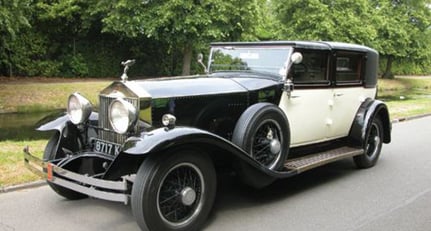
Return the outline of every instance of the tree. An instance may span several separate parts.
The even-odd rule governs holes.
[[[103,15],[104,31],[114,33],[120,33],[125,36],[132,37],[144,36],[162,41],[167,42],[173,50],[180,50],[183,54],[183,63],[182,74],[186,75],[190,73],[190,66],[194,49],[201,47],[210,41],[219,40],[239,40],[244,33],[253,34],[254,22],[258,7],[258,2],[265,2],[262,0],[161,0],[157,1],[153,0],[136,1],[132,0],[105,0],[99,2],[97,8]]]
[[[0,73],[4,73],[7,72],[12,77],[13,73],[11,58],[10,57],[12,52],[11,44],[21,29],[30,27],[30,25],[26,15],[29,9],[29,0],[0,0],[0,65]]]
[[[378,49],[381,55],[386,58],[386,66],[383,74],[383,78],[393,78],[392,70],[392,63],[396,60],[406,60],[421,63],[427,62],[431,57],[431,8],[431,1],[427,0],[391,0],[379,1],[375,0],[374,4],[377,14],[381,19],[380,23],[375,25],[378,31]]]
[[[356,43],[361,44],[366,44],[372,46],[377,36],[377,30],[372,26],[378,23],[378,18],[374,17],[374,12],[368,0],[292,0],[288,1],[282,0],[273,0],[274,10],[280,23],[280,30],[279,37],[283,39],[296,40],[325,40]]]
[[[280,38],[311,40],[327,40],[348,42],[367,45],[378,50],[382,57],[387,60],[383,76],[392,77],[391,68],[394,60],[407,60],[417,62],[425,62],[431,58],[430,13],[430,0],[358,0],[354,1],[348,0],[272,0],[276,14],[281,26]]]

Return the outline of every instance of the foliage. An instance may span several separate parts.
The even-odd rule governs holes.
[[[25,28],[28,28],[30,25],[26,15],[29,10],[28,6],[29,4],[29,0],[0,0],[0,73],[7,73],[11,76],[13,74],[12,63],[10,57],[13,50],[11,46],[16,37],[18,37],[17,34]]]
[[[245,31],[249,32],[253,31],[253,24],[257,10],[257,1],[253,0],[232,0],[228,1],[224,0],[170,0],[156,1],[148,0],[144,1],[122,0],[110,1],[112,0],[99,1],[99,8],[102,14],[106,14],[102,21],[104,24],[104,31],[114,33],[120,33],[129,37],[133,37],[144,36],[167,42],[171,49],[177,49],[183,51],[183,74],[189,74],[191,58],[193,49],[201,47],[204,43],[215,40],[239,40]]]
[[[0,0],[0,75],[43,76],[65,76],[112,77],[121,75],[121,61],[132,58],[137,60],[137,64],[131,69],[131,76],[153,76],[202,73],[202,67],[193,60],[197,53],[207,54],[209,43],[213,41],[247,41],[280,39],[295,40],[330,40],[363,44],[377,49],[382,57],[381,71],[385,75],[411,73],[418,74],[431,73],[431,4],[430,0],[240,0],[145,0],[141,1],[119,0]]]
[[[325,40],[348,42],[367,45],[376,49],[386,58],[387,63],[384,69],[384,76],[390,76],[392,60],[409,60],[423,65],[431,59],[431,13],[429,0],[408,0],[404,1],[396,0],[295,0],[288,1],[279,0],[274,0],[274,10],[281,26],[279,37],[284,39]]]
[[[413,62],[420,65],[429,62],[431,55],[431,12],[430,8],[431,4],[430,0],[407,0],[403,1],[397,0],[374,0],[374,5],[377,14],[381,19],[381,23],[375,25],[378,30],[378,42],[376,46],[380,53],[386,58],[387,62],[383,76],[391,78],[393,75],[391,69],[393,60],[401,60]]]
[[[294,0],[290,1],[278,0],[274,0],[276,13],[283,26],[280,37],[295,40],[313,40],[338,41],[372,45],[377,36],[377,30],[372,26],[379,22],[374,15],[368,0],[358,0],[354,1],[348,0]]]

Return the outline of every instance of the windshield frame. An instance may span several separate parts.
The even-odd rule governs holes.
[[[287,75],[289,66],[290,58],[294,50],[294,47],[290,45],[273,45],[269,46],[261,45],[219,45],[211,47],[210,53],[208,61],[208,70],[210,74],[219,73],[227,73],[250,74],[255,74],[248,77],[259,76],[263,76],[265,72],[267,73],[269,78],[280,80],[285,79]],[[280,63],[273,69],[278,69],[278,72],[273,71],[261,70],[253,68],[248,69],[244,70],[214,70],[213,66],[214,64],[214,55],[217,50],[233,50],[231,51],[240,50],[249,51],[251,50],[256,51],[281,50],[286,52],[286,56],[277,61],[282,62],[282,64]],[[239,56],[234,58],[239,58],[240,54]],[[228,52],[223,52],[224,54]],[[270,67],[265,68],[269,69]]]

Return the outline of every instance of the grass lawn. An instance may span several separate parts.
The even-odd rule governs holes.
[[[380,99],[386,102],[392,119],[396,119],[425,114],[431,114],[431,77],[403,77],[392,80],[379,80],[379,90],[378,94]]]
[[[93,103],[97,102],[97,98],[99,91],[109,85],[112,81],[87,81],[83,82],[71,82],[49,83],[26,83],[22,84],[13,82],[13,83],[0,84],[0,113],[11,112],[18,112],[22,113],[27,112],[33,112],[50,111],[54,109],[65,108],[67,101],[69,95],[74,92],[79,92],[87,98]]]
[[[34,181],[41,178],[31,172],[25,168],[23,158],[23,148],[28,145],[32,154],[40,158],[42,158],[44,147],[46,146],[47,140],[34,140],[32,141],[4,141],[0,142],[1,151],[0,154],[0,188],[6,186],[14,185],[22,183]]]
[[[98,92],[110,84],[112,81],[92,81],[87,80],[83,82],[75,82],[65,81],[44,83],[14,81],[5,83],[0,80],[0,112],[28,112],[49,111],[61,108],[65,108],[67,99],[70,93],[78,91],[91,101],[96,104]],[[394,80],[379,80],[379,98],[383,100],[387,103],[392,119],[431,113],[431,77],[422,77],[414,78],[410,77],[408,78],[398,78]],[[39,140],[23,141],[0,141],[0,187],[3,187],[33,181],[39,178],[24,167],[22,150],[24,146],[29,145],[31,153],[39,157],[42,157],[43,150],[47,142],[44,138]]]

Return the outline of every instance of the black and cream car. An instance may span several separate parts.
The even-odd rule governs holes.
[[[244,183],[257,188],[264,187],[277,179],[289,177],[325,164],[345,158],[352,158],[359,169],[375,166],[384,143],[389,143],[391,139],[391,125],[387,107],[384,103],[375,99],[377,87],[378,52],[365,46],[332,42],[279,41],[274,42],[264,42],[212,43],[207,65],[202,64],[202,55],[199,60],[205,70],[203,75],[129,81],[126,73],[134,60],[123,62],[125,69],[121,80],[114,82],[99,93],[99,102],[93,102],[96,107],[79,93],[72,93],[68,99],[67,112],[42,124],[37,130],[44,131],[55,131],[45,150],[43,160],[39,160],[30,154],[29,147],[25,148],[25,160],[29,168],[43,175],[52,189],[60,195],[69,199],[79,199],[87,196],[130,204],[137,222],[142,230],[195,230],[200,228],[211,210],[216,193],[217,173],[221,169],[231,169]]]

